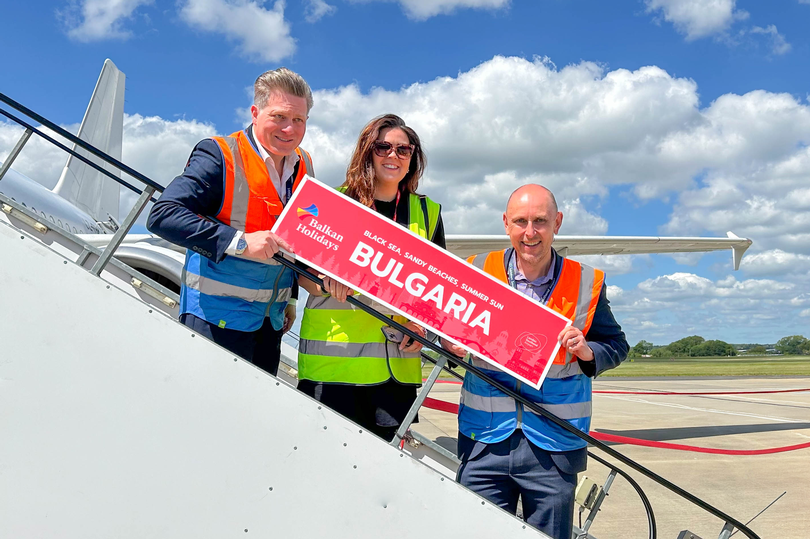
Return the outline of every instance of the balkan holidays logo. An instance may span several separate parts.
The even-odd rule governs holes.
[[[317,217],[319,213],[318,207],[314,203],[309,206],[305,208],[297,208],[297,214],[300,219],[302,219],[308,216]]]
[[[343,236],[332,229],[328,224],[320,223],[316,218],[319,214],[319,209],[314,203],[304,208],[297,208],[297,215],[302,221],[296,226],[296,231],[299,232],[323,245],[328,250],[332,250],[337,251],[341,242],[344,240]],[[304,221],[306,218],[310,218],[308,222]]]

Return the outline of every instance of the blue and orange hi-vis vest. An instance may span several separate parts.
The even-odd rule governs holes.
[[[497,443],[509,437],[517,428],[521,428],[530,442],[547,451],[569,451],[585,447],[585,442],[524,407],[513,399],[471,373],[467,373],[463,384],[459,414],[459,431],[469,438],[486,443]],[[497,381],[585,432],[589,432],[592,406],[591,378],[583,373],[574,357],[561,347],[539,391],[473,356],[472,362]],[[566,317],[586,335],[591,325],[604,281],[604,272],[554,254],[556,261],[562,265],[546,305]],[[509,285],[507,266],[513,249],[472,256],[467,261]]]
[[[222,328],[244,331],[255,331],[261,327],[267,315],[275,329],[281,329],[284,321],[284,309],[290,297],[294,273],[272,259],[262,261],[227,255],[219,264],[195,252],[187,251],[182,280],[180,308],[181,314],[190,313]],[[271,229],[284,207],[269,175],[265,162],[253,147],[245,131],[239,131],[227,137],[214,137],[222,153],[224,193],[222,206],[215,219],[245,233]],[[291,190],[297,189],[305,174],[313,175],[311,159],[307,152],[297,147],[299,161]]]

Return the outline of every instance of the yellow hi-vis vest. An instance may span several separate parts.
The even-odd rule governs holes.
[[[382,330],[386,324],[347,302],[341,303],[329,296],[317,297],[310,294],[302,319],[298,358],[299,380],[356,385],[374,385],[383,383],[392,378],[403,384],[420,385],[422,381],[420,352],[404,353],[398,349],[399,344],[388,341]],[[409,231],[432,241],[438,222],[440,205],[426,197],[411,193],[409,197]],[[404,317],[394,316],[395,321],[402,323],[408,322]]]

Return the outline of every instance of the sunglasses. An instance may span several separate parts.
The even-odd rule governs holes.
[[[401,159],[406,159],[411,157],[415,148],[412,144],[394,146],[388,142],[375,141],[373,144],[374,153],[379,157],[387,157],[391,152],[395,148],[396,156]]]

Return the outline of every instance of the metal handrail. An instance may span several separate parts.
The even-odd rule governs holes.
[[[22,126],[26,128],[27,132],[32,132],[80,160],[87,165],[131,190],[139,194],[143,191],[139,189],[100,166],[93,162],[74,150],[64,145],[23,120],[0,108],[0,114],[12,120]],[[93,148],[93,146],[81,141],[86,146]],[[0,94],[0,99],[2,98],[2,94]]]
[[[463,363],[463,367],[510,397],[521,403],[537,414],[542,416],[561,428],[599,449],[700,508],[723,520],[728,525],[733,525],[751,539],[761,539],[758,535],[742,523],[706,502],[617,451],[613,448],[585,433],[492,378],[479,368],[469,363]],[[439,360],[423,355],[435,364],[449,360],[460,364],[460,359],[391,318],[380,313],[371,307],[350,296],[346,300],[368,314],[393,327],[442,356]],[[318,284],[323,285],[322,279],[297,266],[280,254],[276,254],[273,258],[288,268]]]
[[[655,518],[651,503],[641,487],[631,476],[624,471],[611,464],[607,461],[589,451],[588,452],[589,457],[595,460],[620,475],[632,486],[639,496],[644,506],[648,521],[649,539],[657,539],[657,527]]]
[[[139,198],[116,231],[96,262],[90,270],[95,275],[100,275],[148,203],[157,201],[151,196],[156,192],[163,192],[164,188],[159,184],[92,145],[84,141],[2,93],[0,93],[0,100],[30,118],[35,120],[76,145],[107,163],[145,184],[146,188],[141,190],[94,163],[73,149],[69,148],[16,116],[0,108],[0,114],[27,128],[20,142],[19,152],[32,132],[77,158],[89,166],[131,190],[139,194]]]
[[[578,429],[493,379],[480,369],[469,363],[462,363],[465,369],[561,428],[585,441],[690,502],[724,521],[725,529],[732,525],[751,539],[760,539],[758,535],[740,522],[603,443]],[[0,100],[15,109],[38,122],[102,160],[144,183],[148,187],[142,191],[103,169],[99,170],[117,182],[141,195],[136,203],[92,269],[93,274],[99,275],[155,191],[163,193],[164,187],[84,141],[0,92]],[[347,301],[372,316],[401,331],[408,336],[442,356],[439,360],[424,354],[422,355],[441,368],[448,360],[460,364],[459,358],[369,306],[349,296]],[[99,168],[82,156],[1,108],[0,113],[16,122],[98,170]],[[279,253],[272,257],[286,267],[320,285],[324,282],[316,276],[300,268]],[[439,372],[434,368],[436,377]]]
[[[47,127],[68,140],[91,153],[100,159],[114,166],[132,177],[153,188],[159,192],[163,192],[163,187],[139,172],[75,136],[64,129],[2,93],[0,93],[0,100],[30,118]],[[125,185],[136,192],[141,194],[141,191],[125,183],[119,178],[113,176],[113,179]],[[8,117],[17,121],[19,121],[10,115],[3,113]],[[45,136],[43,133],[37,133],[41,136]],[[73,155],[79,156],[67,149]]]

